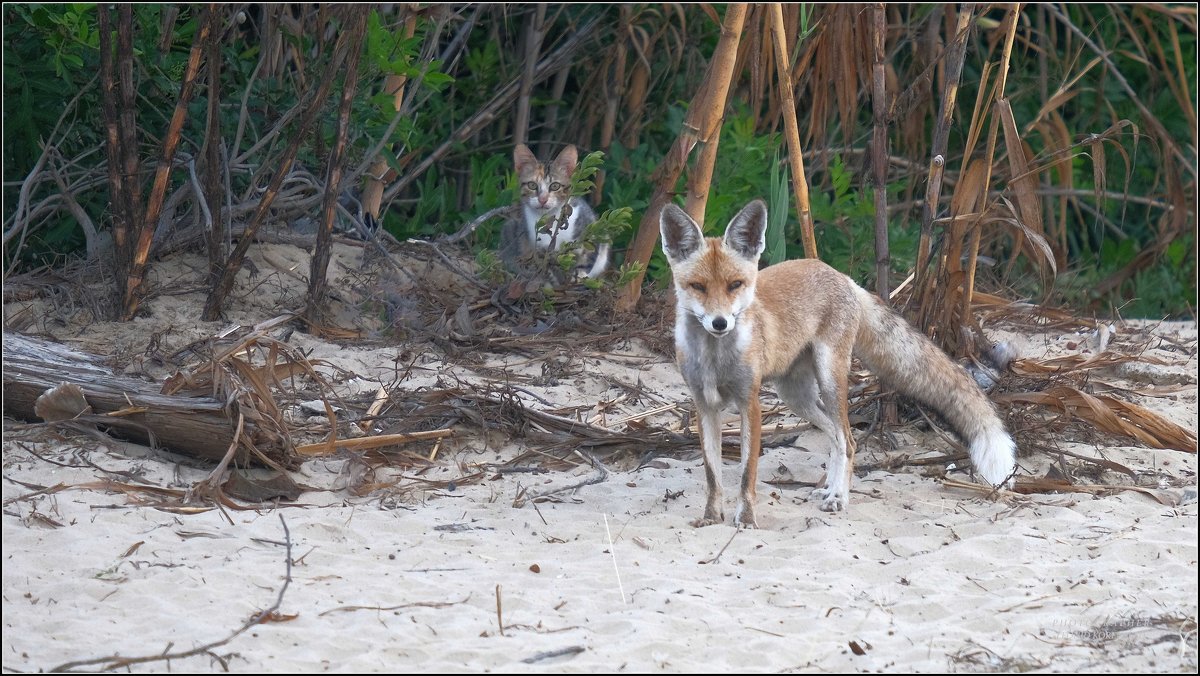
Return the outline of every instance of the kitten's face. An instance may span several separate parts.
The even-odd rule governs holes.
[[[514,150],[514,163],[521,186],[521,203],[539,213],[559,212],[570,196],[570,177],[577,164],[577,152],[574,145],[570,145],[563,149],[552,163],[547,166],[540,163],[526,145],[518,144]]]

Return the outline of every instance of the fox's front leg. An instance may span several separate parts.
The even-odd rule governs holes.
[[[707,484],[707,497],[704,517],[693,521],[693,527],[702,527],[725,522],[722,508],[723,496],[721,481],[721,438],[719,410],[697,405],[701,440]]]
[[[755,513],[757,473],[757,468],[761,447],[761,403],[759,399],[757,382],[751,387],[748,400],[742,408],[741,425],[741,460],[742,472],[740,494],[737,510],[735,514],[735,523],[748,528],[757,528]]]

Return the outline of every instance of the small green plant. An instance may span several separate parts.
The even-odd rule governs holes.
[[[617,279],[615,283],[617,287],[625,286],[643,272],[643,267],[640,263],[634,262],[630,262],[621,266],[618,271]]]
[[[592,178],[604,164],[606,154],[602,151],[593,151],[584,157],[577,165],[571,176],[571,196],[584,196],[590,194],[595,188],[595,184]]]
[[[767,265],[773,265],[787,259],[786,225],[789,213],[788,169],[784,166],[781,170],[778,152],[771,165],[768,202],[767,257]]]
[[[477,252],[475,257],[477,269],[479,276],[495,283],[502,282],[505,276],[502,261],[493,249],[482,248]]]

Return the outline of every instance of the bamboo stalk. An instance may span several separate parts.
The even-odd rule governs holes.
[[[138,131],[136,120],[136,89],[134,79],[134,57],[132,41],[132,31],[133,13],[131,3],[118,4],[117,49],[117,85],[119,89],[119,126],[121,166],[124,176],[124,191],[121,197],[124,202],[125,216],[123,246],[117,250],[118,270],[118,293],[122,299],[120,308],[124,308],[128,285],[132,270],[135,241],[142,227],[140,208],[142,196],[142,185],[140,179],[140,169]]]
[[[153,235],[164,204],[169,177],[175,153],[181,139],[182,128],[186,118],[201,60],[207,41],[216,39],[214,27],[218,14],[211,8],[205,8],[201,19],[199,30],[195,37],[182,79],[180,91],[167,131],[163,139],[160,157],[156,170],[151,192],[144,216],[135,231],[137,236],[125,285],[120,320],[125,321],[132,319],[140,304],[139,291],[143,280]]]
[[[625,37],[629,32],[630,6],[622,4],[620,8],[620,20],[618,38],[613,47],[613,65],[611,81],[605,82],[607,97],[600,129],[600,147],[605,153],[609,152],[615,132],[617,114],[621,101],[625,95],[625,86],[627,55],[628,50]],[[602,193],[606,177],[606,171],[602,169],[596,174],[594,182],[593,200],[598,200]],[[607,86],[611,83],[613,90],[607,92]]]
[[[100,83],[102,106],[106,130],[106,152],[109,188],[113,214],[113,235],[116,260],[115,271],[118,284],[126,277],[129,230],[131,217],[127,199],[128,194],[121,162],[123,157],[117,97],[117,82],[111,24],[110,7],[106,4],[97,5],[100,57]],[[130,176],[131,181],[136,178],[136,174]]]
[[[544,26],[547,4],[538,3],[532,16],[527,17],[524,35],[524,66],[517,99],[514,127],[514,145],[525,144],[528,139],[528,131],[532,89],[538,57],[544,35]]]
[[[872,24],[873,64],[872,69],[873,91],[872,96],[873,112],[872,168],[875,187],[874,202],[875,210],[876,287],[878,296],[886,303],[889,297],[889,287],[890,255],[888,237],[888,218],[886,192],[888,168],[887,158],[888,148],[886,109],[886,86],[884,66],[886,26],[885,5],[875,2],[872,13]]]
[[[873,57],[872,78],[873,135],[871,143],[875,217],[876,293],[884,304],[890,304],[889,286],[890,260],[887,202],[888,151],[886,81],[884,65],[886,33],[886,6],[876,2],[872,7],[872,25],[871,36]],[[881,403],[881,415],[884,422],[893,424],[899,421],[897,402],[890,391],[886,391]]]
[[[361,202],[365,214],[369,214],[378,221],[380,214],[383,194],[386,180],[391,173],[387,159],[383,153],[391,153],[391,149],[382,149],[366,172]],[[392,96],[393,110],[398,112],[401,108],[404,98],[407,75],[388,74],[385,78],[384,91]],[[417,22],[414,4],[410,4],[402,31],[405,38],[412,38],[415,33]]]
[[[615,307],[618,312],[630,312],[639,301],[646,268],[658,239],[659,231],[659,212],[670,199],[670,195],[691,151],[701,138],[708,138],[715,123],[719,123],[727,98],[734,72],[734,64],[747,10],[747,3],[734,3],[727,7],[722,31],[703,85],[689,107],[689,112],[679,136],[652,178],[655,190],[640,223],[638,231],[627,257],[627,262],[639,265],[641,269],[625,287],[618,298]]]
[[[924,203],[921,214],[921,227],[916,268],[915,298],[928,294],[928,268],[932,244],[932,224],[940,198],[945,157],[965,53],[966,42],[969,35],[975,8],[974,3],[967,3],[959,10],[955,37],[946,54],[946,78],[931,150],[932,158]],[[929,329],[929,319],[922,312],[922,321],[924,328]]]
[[[818,258],[810,206],[808,185],[806,176],[795,105],[795,96],[792,81],[792,71],[788,55],[788,47],[781,3],[772,3],[771,12],[772,32],[779,83],[779,97],[781,102],[789,153],[793,190],[796,200],[803,244],[806,258]]]
[[[221,146],[223,141],[220,120],[220,91],[221,57],[220,40],[215,37],[207,43],[206,63],[208,70],[207,94],[208,98],[208,115],[205,145],[205,170],[204,199],[212,216],[207,238],[210,283],[218,280],[221,263],[224,259],[225,221],[221,214],[222,178]],[[220,9],[216,3],[209,3],[209,14],[214,17],[214,24],[220,21]]]
[[[321,222],[317,232],[316,244],[310,268],[307,308],[305,314],[311,325],[323,324],[322,318],[328,265],[331,256],[332,236],[336,205],[341,191],[342,165],[346,146],[352,103],[358,80],[358,65],[362,51],[368,16],[371,9],[366,4],[349,5],[347,12],[349,54],[347,60],[335,144],[327,162],[325,188],[321,216]]]
[[[983,188],[981,199],[982,204],[987,205],[986,198],[992,175],[994,153],[1001,117],[1000,108],[1009,105],[1004,95],[1012,48],[1015,39],[1020,3],[1013,3],[1009,11],[1006,37],[1003,49],[992,120],[990,124]],[[967,252],[968,259],[959,313],[960,321],[965,324],[972,321],[971,306],[981,232],[981,223],[979,218],[972,225],[971,237]],[[1023,235],[1018,231],[1018,239],[1014,249],[1014,257],[1021,247]],[[1022,152],[1018,142],[1018,147],[1009,149],[1009,153]]]
[[[705,210],[719,145],[724,105],[705,137],[699,140],[700,150],[689,174],[684,209],[702,228],[705,221]]]

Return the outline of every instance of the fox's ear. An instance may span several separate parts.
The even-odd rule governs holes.
[[[671,264],[686,260],[700,250],[704,241],[703,233],[700,227],[684,210],[672,202],[663,207],[660,213],[660,227],[663,249],[667,256],[668,260]]]
[[[767,225],[767,206],[763,200],[754,200],[747,205],[732,219],[727,228],[724,238],[725,245],[744,258],[749,260],[756,261],[764,250]]]
[[[514,165],[517,171],[518,175],[523,175],[537,169],[538,162],[531,150],[525,144],[519,144],[514,148],[513,157]]]

